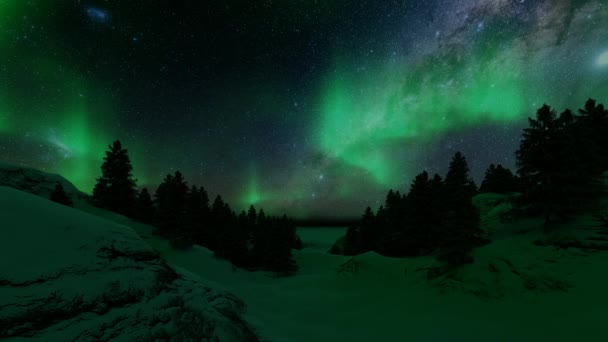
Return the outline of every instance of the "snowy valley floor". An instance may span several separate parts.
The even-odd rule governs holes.
[[[536,247],[531,241],[543,236],[535,232],[522,233],[539,222],[529,222],[503,226],[512,232],[475,251],[476,262],[453,275],[428,281],[425,270],[436,263],[432,258],[394,259],[368,253],[354,258],[330,255],[326,252],[337,237],[343,233],[343,229],[302,228],[298,231],[304,242],[311,244],[301,251],[293,251],[301,270],[294,277],[278,279],[267,273],[233,270],[229,263],[214,258],[209,250],[197,246],[189,251],[174,251],[163,241],[153,236],[147,226],[135,226],[136,230],[173,265],[186,269],[216,282],[245,301],[248,307],[246,318],[265,337],[272,341],[584,341],[608,341],[608,252],[582,252],[577,249],[560,250],[553,247]],[[591,224],[590,220],[583,220],[577,224]]]
[[[506,209],[499,196],[478,196],[482,214],[482,226],[491,233],[493,242],[474,251],[475,262],[454,273],[428,280],[427,271],[436,264],[433,257],[396,259],[369,253],[352,258],[327,254],[328,249],[345,230],[334,228],[301,228],[298,232],[307,247],[293,252],[300,269],[294,277],[277,278],[267,273],[236,270],[226,261],[215,258],[209,250],[197,246],[187,251],[172,250],[166,241],[153,234],[153,228],[130,221],[123,217],[91,206],[81,199],[76,202],[76,208],[114,222],[118,225],[9,189],[0,189],[4,211],[0,211],[0,222],[20,222],[13,230],[5,229],[3,251],[16,250],[19,257],[32,265],[47,265],[36,260],[52,252],[62,251],[55,266],[59,268],[87,261],[70,258],[71,254],[90,256],[92,266],[104,261],[92,251],[76,249],[80,243],[97,243],[96,236],[135,242],[124,246],[135,250],[149,250],[127,226],[131,227],[172,266],[183,274],[194,273],[205,281],[181,282],[169,294],[189,299],[203,310],[207,321],[212,317],[218,332],[235,331],[233,322],[226,322],[226,315],[217,313],[225,309],[223,297],[239,313],[238,300],[214,294],[228,290],[244,301],[247,307],[243,316],[263,339],[274,342],[329,341],[608,341],[608,252],[578,248],[560,249],[550,246],[536,246],[533,241],[551,238],[560,241],[581,241],[608,246],[608,234],[589,216],[574,220],[549,236],[540,232],[541,221],[529,220],[505,224],[496,219]],[[40,241],[26,249],[15,244],[16,236],[27,242],[28,234],[49,234],[50,227],[71,239],[66,241],[53,234],[54,244]],[[145,268],[139,273],[105,272],[107,280],[150,276],[158,265],[132,265],[133,260],[126,260],[127,265]],[[221,298],[222,303],[198,305],[197,300],[186,296],[203,283],[214,290],[196,297]],[[70,326],[75,330],[88,322],[72,319],[46,335],[48,339],[68,332],[63,325]],[[102,284],[85,288],[85,295],[112,297]],[[33,277],[6,263],[0,269],[24,278]],[[126,306],[104,317],[110,321],[115,314],[121,313],[128,317],[137,307]],[[9,185],[43,195],[47,188],[32,187],[24,181],[24,186]],[[148,293],[152,284],[134,280],[131,284]],[[62,227],[88,227],[77,234],[68,235]],[[131,340],[123,334],[127,326],[113,329],[125,340]],[[153,316],[160,312],[141,307],[143,313]],[[79,279],[79,287],[92,280]],[[169,296],[162,296],[157,299],[163,303]],[[14,183],[15,175],[4,177]],[[54,288],[65,286],[57,281]],[[29,174],[17,179],[33,178]],[[36,296],[45,296],[37,289]],[[65,245],[73,249],[59,248]]]

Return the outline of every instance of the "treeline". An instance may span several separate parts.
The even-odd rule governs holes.
[[[415,177],[407,194],[401,195],[399,191],[390,190],[383,205],[374,213],[370,207],[366,209],[359,224],[348,228],[344,242],[343,252],[347,255],[354,255],[373,250],[383,255],[397,257],[426,255],[439,250],[439,258],[451,264],[459,264],[471,261],[469,253],[471,249],[487,242],[479,226],[479,214],[477,208],[472,205],[472,198],[476,192],[476,187],[469,175],[469,170],[465,157],[459,152],[454,155],[444,180],[438,173],[431,177],[425,170]]]
[[[402,195],[397,191],[390,190],[383,205],[375,211],[368,207],[357,224],[348,227],[341,252],[336,247],[331,252],[352,255],[373,251],[389,256],[416,256],[434,254],[449,265],[458,265],[474,261],[470,254],[474,247],[482,245],[488,241],[479,226],[479,213],[472,203],[472,197],[479,193],[519,193],[514,209],[519,215],[542,216],[546,225],[561,222],[594,206],[604,189],[600,177],[608,168],[608,111],[594,100],[590,98],[578,115],[567,109],[559,115],[546,104],[536,112],[536,119],[529,118],[529,127],[524,129],[519,148],[516,152],[517,176],[499,164],[489,166],[479,189],[470,177],[466,158],[459,152],[453,157],[445,178],[436,174],[432,177],[425,171],[415,177],[407,193]]]
[[[524,130],[520,146],[516,154],[518,171],[521,181],[523,194],[519,205],[530,214],[543,216],[547,224],[562,221],[593,206],[604,190],[600,178],[601,174],[608,169],[608,112],[602,104],[597,104],[595,100],[589,99],[576,115],[569,108],[558,115],[551,107],[544,105],[537,112],[536,119],[529,118],[529,127]]]
[[[170,240],[175,248],[187,248],[194,243],[211,249],[216,256],[231,261],[233,265],[250,270],[265,270],[275,272],[278,276],[292,274],[298,269],[292,255],[292,248],[298,248],[302,245],[297,236],[294,222],[285,216],[279,217],[267,216],[263,210],[256,211],[253,206],[237,215],[219,194],[211,203],[207,192],[203,186],[189,185],[179,171],[166,176],[153,195],[145,188],[137,191],[128,154],[119,141],[114,141],[107,152],[102,165],[102,176],[98,178],[93,192],[92,204],[122,214],[144,223],[157,227],[159,234]]]

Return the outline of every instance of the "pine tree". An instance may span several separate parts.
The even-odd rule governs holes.
[[[251,240],[253,239],[254,230],[256,226],[257,222],[257,214],[256,210],[253,205],[250,205],[250,206],[247,213],[246,230],[247,233],[250,241]]]
[[[588,187],[585,183],[589,182],[588,163],[584,162],[583,151],[587,148],[578,144],[577,140],[581,137],[575,125],[576,119],[568,109],[559,116],[547,104],[538,110],[536,119],[529,118],[529,127],[524,130],[519,150],[516,152],[518,171],[525,189],[524,193],[523,202],[544,215],[546,225],[556,218],[563,218],[574,209],[572,202],[573,197],[584,198],[575,194],[585,191]]]
[[[347,230],[346,234],[344,238],[343,249],[343,254],[347,256],[357,255],[357,254],[361,253],[360,242],[360,235],[359,228],[354,226],[350,226]]]
[[[435,207],[436,197],[433,180],[429,179],[429,174],[425,171],[417,175],[412,183],[407,197],[409,205],[408,224],[408,229],[406,230],[407,238],[403,253],[406,255],[420,255],[425,254],[430,250],[436,241],[439,228],[437,222],[439,208]]]
[[[156,224],[163,235],[177,241],[177,245],[186,246],[193,241],[184,241],[189,238],[186,228],[186,198],[188,194],[188,187],[180,171],[176,171],[174,175],[167,175],[156,191],[155,198],[157,206],[156,217]]]
[[[252,238],[251,242],[252,246],[250,253],[252,265],[256,266],[260,266],[264,264],[266,260],[268,254],[270,234],[270,222],[267,218],[263,209],[260,209],[257,214],[257,218],[254,230],[252,232]]]
[[[359,232],[360,236],[358,249],[360,253],[363,253],[372,250],[377,246],[379,238],[375,223],[375,216],[373,212],[368,205],[361,219],[361,224]]]
[[[57,203],[72,207],[73,206],[73,202],[71,198],[65,191],[61,183],[58,182],[50,195],[50,200]]]
[[[215,251],[218,255],[222,256],[227,255],[225,241],[227,238],[227,226],[230,214],[226,209],[227,204],[223,200],[221,196],[217,195],[214,200],[210,212],[210,228],[209,233],[210,235],[209,248]]]
[[[476,192],[476,186],[469,174],[469,168],[466,159],[461,152],[457,152],[452,159],[450,163],[449,168],[444,181],[445,186],[445,190],[448,195],[447,200],[448,200],[447,205],[452,207],[456,207],[460,205],[466,205],[467,199],[470,199]],[[461,203],[463,199],[465,203]]]
[[[280,219],[272,218],[269,227],[269,236],[268,247],[265,266],[266,270],[274,272],[277,277],[290,275],[296,272],[298,268],[292,255],[291,247],[295,234],[295,227],[290,226],[289,220],[284,216]]]
[[[102,171],[102,176],[98,178],[93,193],[93,203],[98,206],[128,216],[132,216],[136,197],[136,181],[133,177],[132,172],[133,168],[130,161],[127,150],[122,147],[120,141],[116,140],[109,147],[101,167]]]
[[[403,202],[403,200],[399,192],[400,191],[394,191],[390,189],[386,197],[384,205],[385,213],[384,220],[382,228],[380,230],[376,229],[377,235],[385,235],[394,234],[402,230],[403,221],[405,216]],[[362,227],[363,231],[366,229]]]
[[[186,197],[186,223],[190,238],[193,242],[206,247],[210,247],[212,237],[210,217],[209,198],[206,190],[201,186],[200,188],[193,184]]]
[[[469,168],[465,158],[459,151],[454,156],[450,164],[449,169],[444,181],[444,196],[442,199],[442,204],[445,214],[445,220],[442,237],[438,237],[438,244],[441,250],[440,259],[454,266],[473,261],[470,252],[473,247],[480,245],[486,242],[479,227],[479,214],[477,208],[472,205],[472,198],[476,191],[476,187],[469,174]]]
[[[505,194],[519,191],[516,177],[513,174],[508,168],[504,168],[501,164],[495,165],[492,163],[486,171],[484,178],[480,187],[479,192],[484,193],[498,193]]]
[[[584,149],[578,151],[583,159],[582,161],[590,172],[594,175],[598,175],[607,170],[608,170],[608,149],[604,147],[608,145],[608,111],[603,104],[597,104],[596,100],[592,99],[588,99],[582,109],[579,109],[580,116],[578,124],[579,133],[578,135],[579,141],[584,142]]]
[[[139,193],[136,204],[136,210],[135,215],[137,219],[141,222],[145,223],[150,224],[154,221],[155,209],[151,196],[147,189],[148,188],[143,188]]]
[[[220,229],[217,234],[217,243],[214,252],[215,256],[229,260],[236,266],[248,266],[247,236],[244,228],[239,224],[238,219],[227,203],[223,203],[222,199],[217,197],[213,207],[220,213],[216,216],[220,225]]]

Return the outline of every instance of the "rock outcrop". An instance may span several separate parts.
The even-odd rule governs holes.
[[[0,266],[0,339],[17,340],[25,338],[52,341],[257,341],[257,336],[242,317],[245,307],[243,302],[229,293],[209,287],[205,280],[186,271],[173,269],[130,228],[100,218],[8,187],[0,187],[0,251],[2,255]]]
[[[8,164],[0,162],[0,186],[7,186],[39,196],[49,198],[57,183],[61,184],[68,195],[74,200],[83,199],[88,197],[88,195],[78,190],[73,184],[63,177],[57,174],[52,174],[37,170]]]

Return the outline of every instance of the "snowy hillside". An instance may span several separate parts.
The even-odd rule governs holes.
[[[541,219],[502,220],[502,216],[509,209],[508,196],[493,194],[479,195],[473,200],[481,212],[482,228],[491,235],[492,242],[473,251],[475,262],[460,269],[436,277],[432,276],[437,263],[434,257],[406,258],[387,258],[373,252],[351,257],[327,254],[328,248],[346,232],[344,228],[300,228],[298,232],[306,248],[293,252],[300,269],[293,277],[279,278],[265,272],[249,272],[233,268],[229,262],[216,258],[210,250],[197,246],[187,250],[175,250],[150,227],[80,201],[74,210],[13,189],[0,187],[0,249],[5,257],[0,264],[0,338],[17,341],[32,335],[40,340],[63,341],[69,335],[79,341],[140,341],[198,336],[217,336],[220,341],[256,341],[253,330],[271,341],[291,342],[332,341],[608,341],[608,298],[605,294],[608,283],[608,229],[601,227],[592,215],[582,216],[549,233],[543,232]],[[38,185],[53,178],[39,171]],[[34,188],[29,177],[20,184],[30,190]]]
[[[188,340],[205,336],[210,340],[233,341],[258,341],[257,337],[241,316],[245,307],[244,303],[233,295],[211,288],[208,282],[187,271],[173,269],[130,228],[8,187],[0,187],[0,249],[2,256],[0,267],[0,339],[19,341],[33,337],[37,340],[59,341],[152,341],[156,339],[177,341]]]
[[[58,182],[61,184],[68,195],[70,195],[75,202],[80,198],[85,198],[87,195],[78,190],[72,183],[60,175],[47,173],[37,170],[13,165],[0,162],[0,186],[6,186],[14,188],[43,197],[48,198]]]

